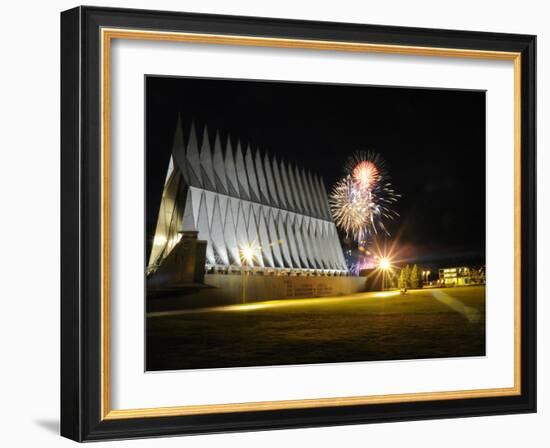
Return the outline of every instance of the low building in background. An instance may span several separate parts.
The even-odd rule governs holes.
[[[480,268],[473,267],[461,266],[463,267],[451,267],[439,269],[439,282],[441,286],[461,286],[485,284],[485,267],[478,267]]]

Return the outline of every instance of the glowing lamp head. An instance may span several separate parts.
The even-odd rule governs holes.
[[[253,252],[251,248],[249,247],[245,247],[247,248],[243,248],[242,252],[244,260],[249,264],[251,264],[253,259]]]
[[[248,265],[252,267],[255,256],[255,248],[249,245],[243,245],[240,250],[241,260],[242,262],[247,264]]]
[[[379,263],[379,268],[383,270],[387,270],[390,269],[391,265],[391,263],[389,259],[387,258],[380,258]]]
[[[377,182],[379,175],[379,170],[373,162],[364,160],[366,161],[362,161],[356,165],[352,172],[352,176],[356,182],[361,186],[359,187],[366,189],[370,188]]]

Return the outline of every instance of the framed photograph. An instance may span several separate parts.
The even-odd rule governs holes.
[[[78,441],[536,412],[536,349],[535,36],[87,7],[78,7],[61,13],[61,165],[62,171],[61,434]]]

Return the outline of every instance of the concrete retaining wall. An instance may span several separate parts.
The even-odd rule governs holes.
[[[277,276],[206,274],[205,279],[206,288],[197,293],[183,296],[148,300],[148,311],[156,311],[170,309],[205,307],[255,302],[259,301],[336,296],[351,294],[366,291],[367,287],[367,281],[365,277],[338,277]]]

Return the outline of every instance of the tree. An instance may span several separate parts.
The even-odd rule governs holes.
[[[396,273],[390,273],[390,287],[391,289],[395,289],[399,286],[397,286],[397,282],[398,280],[396,275],[394,274]]]
[[[405,267],[401,269],[398,281],[398,288],[403,289],[408,288],[409,286],[409,278],[410,274],[408,265],[405,266]]]
[[[415,264],[412,269],[412,270],[410,274],[410,282],[411,288],[418,288],[421,286],[422,282],[420,277],[420,273],[416,264]]]
[[[405,271],[406,287],[409,288],[411,287],[411,270],[409,265],[407,264],[405,267]]]

